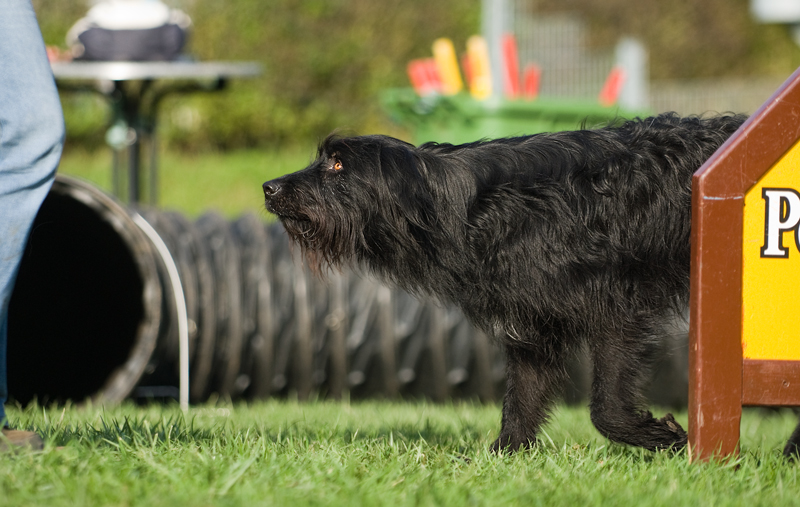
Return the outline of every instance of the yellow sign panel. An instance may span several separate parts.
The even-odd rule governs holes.
[[[798,142],[746,193],[744,206],[742,335],[743,357],[749,359],[800,360],[800,142]]]

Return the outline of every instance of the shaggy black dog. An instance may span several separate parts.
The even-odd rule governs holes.
[[[417,147],[387,136],[331,137],[322,142],[317,160],[306,169],[263,184],[267,209],[280,218],[291,238],[302,247],[311,265],[319,269],[353,263],[407,290],[455,302],[474,323],[503,341],[507,357],[507,389],[504,400],[501,432],[492,448],[513,450],[533,442],[566,378],[565,363],[584,343],[589,345],[594,369],[590,403],[592,423],[607,438],[653,450],[684,447],[688,436],[669,414],[658,420],[644,408],[643,392],[664,318],[686,306],[689,295],[691,175],[742,123],[746,117],[731,115],[703,118],[666,114],[603,128],[483,141],[458,146],[430,143]]]

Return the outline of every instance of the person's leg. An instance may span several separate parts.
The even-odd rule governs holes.
[[[60,156],[64,137],[64,124],[58,95],[34,11],[29,0],[0,0],[0,38],[3,42],[0,48],[0,420],[5,424],[4,404],[7,398],[7,362],[6,353],[8,306],[21,259],[34,218],[52,183]]]

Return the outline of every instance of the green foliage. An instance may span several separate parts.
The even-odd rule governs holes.
[[[335,130],[363,133],[381,132],[407,138],[379,106],[378,95],[383,89],[408,85],[405,69],[409,59],[430,55],[432,41],[444,35],[453,39],[457,48],[463,48],[467,37],[480,31],[480,0],[406,0],[390,2],[369,0],[167,0],[192,16],[194,26],[188,51],[200,60],[260,61],[265,71],[259,78],[233,80],[226,92],[167,98],[161,106],[160,136],[168,147],[195,150],[264,147],[313,142]],[[520,0],[517,7],[538,13],[569,12],[581,15],[589,24],[594,47],[611,48],[623,34],[642,38],[650,51],[651,78],[660,80],[728,76],[788,76],[800,63],[800,52],[784,26],[757,24],[749,14],[749,0],[639,0]],[[68,130],[68,148],[76,146],[92,149],[103,146],[108,110],[100,98],[65,92],[63,100]],[[46,43],[64,46],[65,31],[87,11],[86,0],[33,0]]]
[[[43,453],[7,455],[0,459],[0,491],[4,505],[48,506],[71,505],[348,505],[652,505],[656,506],[737,505],[758,506],[797,505],[798,467],[781,459],[779,448],[797,420],[791,412],[749,411],[744,415],[742,450],[740,457],[710,464],[691,464],[685,454],[655,453],[609,443],[592,428],[585,408],[559,408],[535,449],[510,456],[495,456],[486,450],[499,428],[499,407],[494,405],[379,402],[356,403],[269,401],[250,404],[198,406],[183,415],[175,406],[65,407],[10,409],[9,417],[13,426],[37,430],[46,440]]]
[[[189,52],[200,60],[259,61],[265,70],[259,78],[234,80],[226,92],[167,98],[162,106],[161,135],[171,145],[187,149],[230,148],[278,145],[318,139],[337,129],[348,129],[363,133],[375,131],[396,131],[378,105],[378,93],[385,88],[407,85],[405,69],[408,60],[431,54],[431,44],[437,37],[449,36],[462,48],[466,38],[479,30],[479,0],[462,0],[379,2],[372,0],[237,0],[196,0],[181,2],[168,2],[185,10],[194,19]],[[46,43],[64,46],[65,31],[87,11],[84,0],[34,0]],[[94,148],[102,142],[103,128],[90,131],[105,122],[105,116],[70,94],[64,105],[70,143]],[[91,112],[94,124],[84,117]]]

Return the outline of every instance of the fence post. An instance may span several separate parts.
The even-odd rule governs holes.
[[[787,223],[796,219],[800,223],[800,99],[800,72],[799,68],[784,84],[693,176],[690,344],[689,442],[692,459],[706,460],[712,456],[725,456],[738,452],[741,406],[780,405],[800,405],[800,315],[796,312],[774,312],[774,308],[789,308],[780,302],[794,296],[783,287],[800,287],[800,225]],[[777,209],[772,215],[779,223],[769,227],[770,209],[766,184],[787,193],[776,193]],[[786,245],[786,257],[764,255],[770,235],[779,235],[769,245]],[[763,326],[758,316],[765,316],[779,325]],[[796,201],[796,214],[789,208]]]

